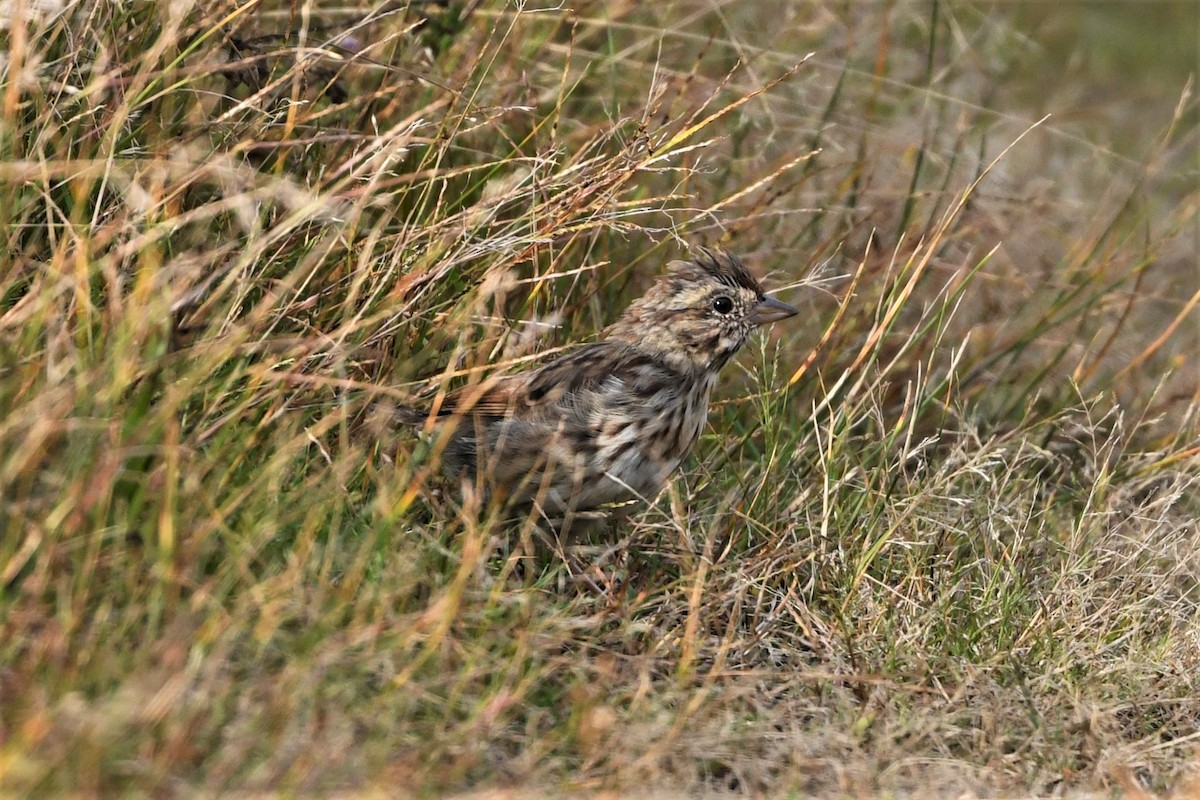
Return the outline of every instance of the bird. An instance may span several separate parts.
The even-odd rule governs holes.
[[[654,498],[696,443],[706,424],[710,396],[722,368],[739,352],[755,329],[797,315],[797,309],[771,296],[741,260],[726,250],[697,248],[690,258],[677,260],[595,340],[528,371],[495,377],[442,394],[427,407],[401,406],[397,411],[402,422],[422,426],[441,443],[441,470],[460,481],[464,492],[515,508],[537,508],[547,520],[568,526],[573,517]]]

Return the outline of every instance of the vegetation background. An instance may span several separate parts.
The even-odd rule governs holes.
[[[472,790],[871,797],[1110,793],[1194,797],[1200,737],[1200,441],[1197,437],[1200,123],[1194,89],[1200,11],[1194,3],[759,2],[97,2],[4,1],[0,17],[0,526],[0,792],[10,796],[184,796],[239,793],[433,795]],[[611,533],[548,555],[522,534],[458,513],[427,451],[376,411],[591,336],[690,242],[731,247],[807,314],[777,329],[730,371],[699,450],[655,504]]]

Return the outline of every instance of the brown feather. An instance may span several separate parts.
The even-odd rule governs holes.
[[[655,494],[700,436],[707,415],[708,399],[720,369],[742,346],[757,324],[786,317],[795,310],[765,295],[757,279],[732,254],[701,249],[696,259],[673,262],[664,275],[605,331],[603,340],[582,346],[531,371],[487,380],[449,392],[434,402],[431,414],[453,426],[441,457],[446,470],[512,503],[539,505],[543,510],[567,514]],[[415,410],[410,409],[399,418],[412,422]]]

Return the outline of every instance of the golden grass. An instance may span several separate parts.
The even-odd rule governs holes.
[[[938,4],[583,4],[573,9],[474,3],[327,6],[226,3],[11,5],[0,72],[0,222],[7,238],[0,293],[0,791],[14,795],[400,795],[531,796],[735,793],[781,796],[1189,796],[1200,722],[1200,632],[1194,189],[1195,104],[1187,95],[1140,160],[1090,148],[1068,124],[1005,110],[1003,72],[1029,46],[998,19]],[[728,377],[699,452],[656,503],[610,533],[551,552],[488,518],[464,513],[438,482],[435,458],[374,411],[495,369],[514,368],[595,333],[686,242],[728,245],[761,270],[808,319],[773,333]]]

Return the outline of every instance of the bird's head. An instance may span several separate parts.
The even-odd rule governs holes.
[[[738,352],[756,327],[787,318],[799,313],[793,307],[765,294],[760,283],[738,258],[724,251],[712,251],[701,248],[695,258],[672,262],[665,273],[606,330],[606,337],[623,341],[662,357],[674,366],[700,371],[717,371]]]

